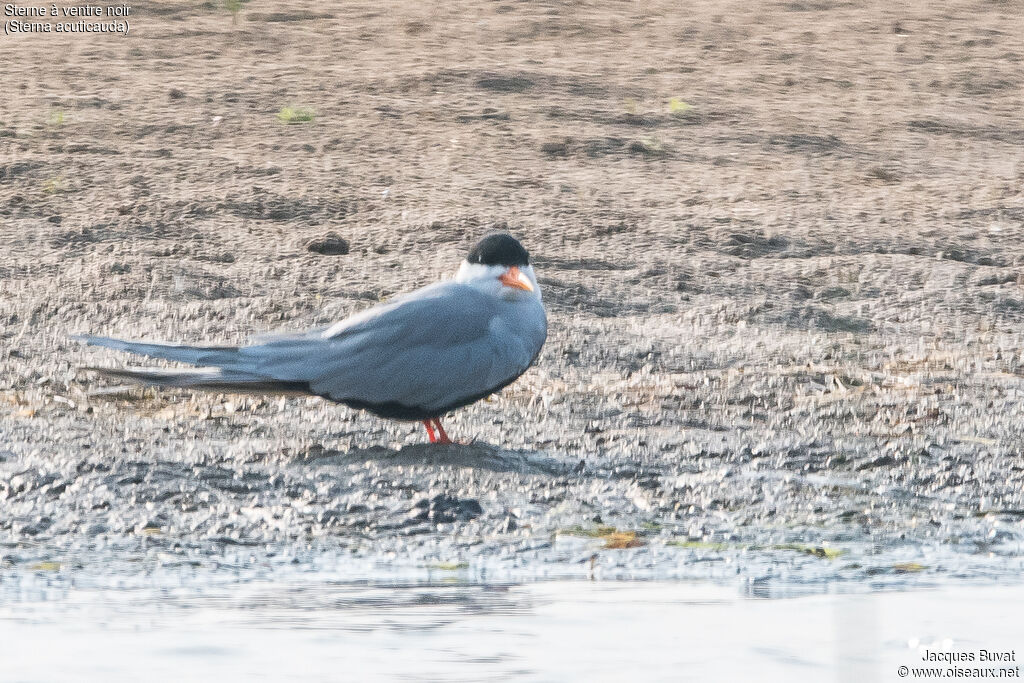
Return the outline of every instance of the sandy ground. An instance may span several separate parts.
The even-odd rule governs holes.
[[[111,557],[199,562],[239,543],[268,553],[301,546],[411,562],[606,563],[701,574],[724,556],[755,579],[776,577],[778,556],[812,577],[823,569],[856,579],[906,572],[993,572],[1020,553],[1024,529],[1024,278],[1024,114],[1023,11],[1014,2],[883,3],[807,2],[565,2],[364,3],[251,1],[234,18],[217,3],[160,2],[134,8],[130,36],[4,36],[0,109],[0,557],[6,571],[105,564]],[[449,431],[474,445],[426,447],[421,427],[385,421],[322,402],[111,389],[75,368],[127,360],[68,341],[72,333],[235,343],[256,332],[322,324],[453,272],[470,244],[493,227],[511,229],[533,253],[550,318],[550,338],[534,369],[500,395],[449,417]],[[351,243],[346,256],[311,253],[306,244],[333,232]],[[286,108],[311,111],[313,120],[284,123],[279,115]]]

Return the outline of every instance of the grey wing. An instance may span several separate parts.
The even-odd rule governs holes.
[[[484,395],[514,379],[528,368],[543,341],[520,335],[515,315],[504,315],[498,301],[462,284],[450,282],[429,286],[392,303],[376,307],[325,330],[319,337],[299,336],[239,350],[244,370],[279,380],[308,382],[312,392],[335,400],[375,404],[391,402],[428,409],[449,406],[462,399]]]

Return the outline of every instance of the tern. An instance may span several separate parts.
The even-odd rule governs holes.
[[[440,281],[363,311],[331,325],[302,332],[258,337],[245,346],[214,346],[136,341],[86,335],[73,337],[78,341],[144,356],[190,364],[197,368],[179,369],[144,367],[84,368],[101,374],[150,385],[229,392],[317,396],[389,419],[422,421],[431,443],[452,443],[439,420],[449,412],[494,394],[520,377],[536,359],[547,337],[547,321],[540,290],[527,250],[511,235],[496,232],[480,239],[462,262],[453,279]]]

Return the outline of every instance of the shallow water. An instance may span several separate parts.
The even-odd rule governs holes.
[[[898,666],[923,666],[922,651],[1024,650],[1024,586],[916,578],[901,583],[902,590],[870,590],[866,584],[815,583],[817,594],[808,595],[808,585],[742,580],[628,581],[562,578],[537,581],[485,581],[474,570],[394,571],[385,579],[358,578],[350,567],[264,566],[254,570],[176,570],[148,574],[146,580],[40,572],[3,575],[5,601],[0,608],[0,679],[9,681],[266,680],[624,680],[900,680]]]

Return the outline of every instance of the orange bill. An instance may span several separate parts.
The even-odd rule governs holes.
[[[528,291],[533,291],[533,285],[527,276],[519,270],[517,266],[512,266],[503,274],[498,278],[500,282],[506,286],[521,289]]]

